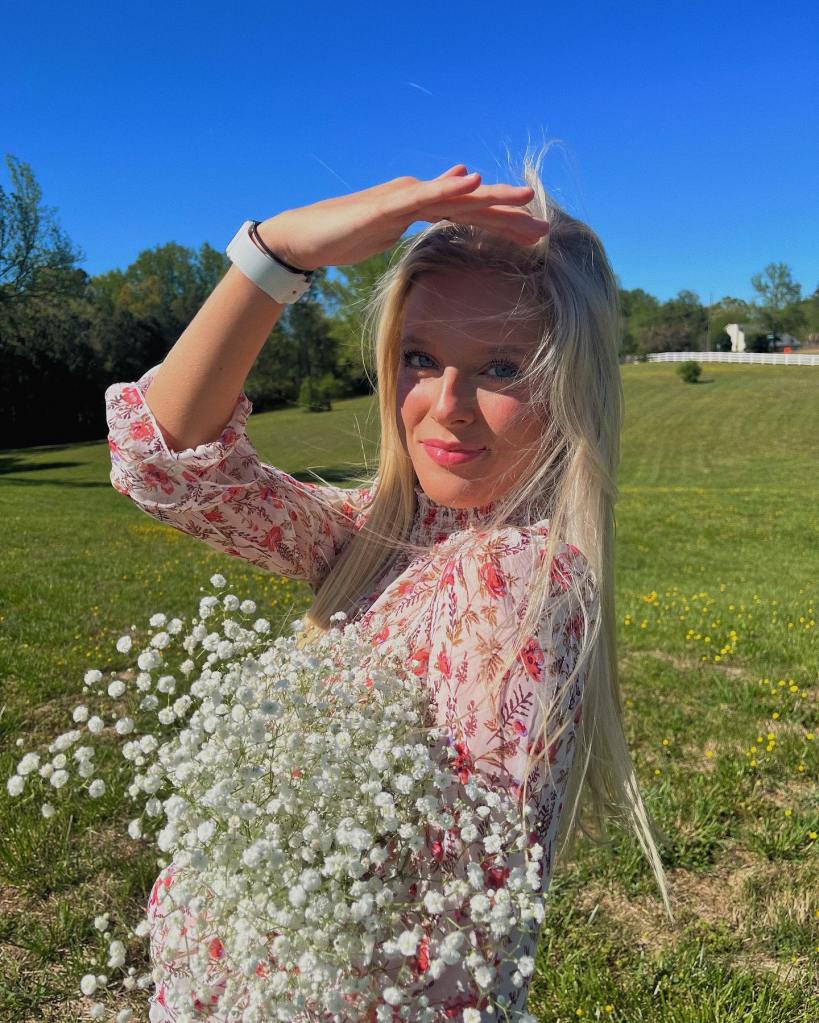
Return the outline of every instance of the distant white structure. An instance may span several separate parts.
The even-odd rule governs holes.
[[[742,352],[746,351],[745,335],[748,330],[759,329],[750,327],[746,324],[733,323],[726,325],[725,330],[731,340],[731,352]],[[794,349],[798,349],[800,344],[797,338],[789,334],[778,334],[773,343],[774,350],[781,350],[788,346]]]
[[[731,341],[731,352],[743,352],[746,350],[745,339],[745,333],[740,324],[734,323],[726,325],[725,330],[728,334]]]

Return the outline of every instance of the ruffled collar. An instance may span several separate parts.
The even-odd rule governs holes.
[[[409,538],[410,542],[423,545],[440,542],[456,531],[479,527],[486,524],[496,512],[498,502],[464,508],[453,508],[436,502],[428,496],[419,483],[414,486],[416,498],[416,510]],[[523,513],[517,512],[506,521],[513,525],[525,525],[529,524]]]

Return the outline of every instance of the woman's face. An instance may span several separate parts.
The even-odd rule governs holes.
[[[505,321],[510,311],[519,302],[519,288],[491,273],[448,269],[423,273],[409,289],[400,338],[397,398],[400,411],[399,430],[421,486],[432,500],[455,509],[479,506],[499,499],[525,471],[542,428],[521,385],[513,385],[524,361],[536,345],[540,332],[533,321]],[[465,460],[444,459],[434,447],[434,441],[455,443],[481,452]]]

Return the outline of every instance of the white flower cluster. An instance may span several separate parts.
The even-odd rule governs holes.
[[[244,1020],[290,1019],[299,1012],[340,1019],[351,1005],[385,1023],[394,1018],[430,1023],[444,1019],[422,991],[456,963],[468,970],[478,990],[489,996],[498,974],[497,949],[544,917],[539,874],[544,849],[530,838],[531,824],[512,797],[482,787],[477,775],[462,784],[448,765],[454,753],[445,735],[430,727],[429,698],[408,668],[409,650],[379,654],[338,611],[328,632],[307,644],[300,639],[304,621],[291,623],[291,635],[271,639],[269,621],[253,618],[257,605],[230,595],[202,597],[192,630],[182,636],[182,621],[157,613],[149,620],[155,634],[137,657],[133,684],[118,677],[95,691],[127,706],[109,727],[83,703],[71,713],[76,727],[53,741],[45,764],[35,751],[24,754],[6,785],[10,796],[21,796],[30,779],[62,789],[73,766],[65,753],[89,732],[118,740],[129,780],[128,796],[143,809],[127,826],[130,838],[152,841],[175,864],[174,884],[159,889],[168,933],[163,956],[168,962],[185,953],[184,911],[207,915],[207,932],[219,935],[225,978],[217,1010],[241,1013]],[[188,955],[191,984],[209,991],[214,966],[205,946]],[[126,945],[109,932],[108,913],[93,920],[109,942],[107,968],[122,970]],[[76,774],[84,780],[94,774],[92,746],[73,750]],[[88,972],[81,980],[82,993],[90,996],[109,983],[106,973]],[[532,959],[513,956],[517,986],[533,973]],[[495,1018],[533,1023],[533,1017],[498,1004]],[[92,799],[105,794],[107,784],[98,776],[83,786]],[[189,656],[173,673],[168,658],[176,644]],[[87,690],[104,683],[102,671],[85,673]],[[466,1008],[463,1023],[480,1023],[482,1011]],[[132,651],[130,635],[115,644],[122,654]],[[145,985],[148,975],[134,980],[131,970],[124,986]],[[239,608],[250,627],[227,616]],[[148,935],[146,918],[130,934]],[[50,802],[41,803],[44,817],[57,813]],[[217,574],[210,581],[217,590],[227,583]],[[95,1003],[91,1018],[102,1018],[101,1003]]]

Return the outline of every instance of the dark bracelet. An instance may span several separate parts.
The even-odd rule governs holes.
[[[288,263],[275,253],[270,250],[261,237],[257,229],[260,221],[252,221],[249,233],[252,239],[266,254],[288,270],[293,273],[305,276],[308,280],[312,278],[313,271],[308,271],[302,268],[296,267]]]

